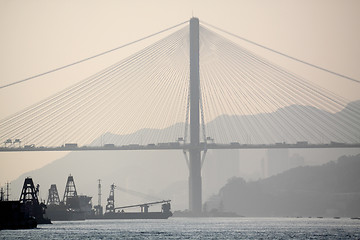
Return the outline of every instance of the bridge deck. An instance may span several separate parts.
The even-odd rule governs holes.
[[[70,147],[61,146],[59,147],[1,147],[0,152],[24,152],[47,151],[99,151],[122,150],[185,150],[194,149],[188,144],[177,144],[169,143],[167,144],[160,144],[156,145],[152,144],[146,145],[138,145],[136,144],[120,146],[113,146],[109,147],[105,146],[92,146]],[[242,144],[238,143],[224,144],[219,144],[211,143],[206,145],[201,144],[196,148],[201,149],[267,149],[281,149],[285,148],[290,149],[306,149],[311,148],[315,149],[326,148],[360,148],[360,143],[351,144],[345,143],[316,144],[299,143],[295,144],[288,144],[284,143],[276,144]]]

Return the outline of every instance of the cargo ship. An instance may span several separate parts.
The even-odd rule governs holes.
[[[99,197],[99,204],[95,207],[95,211],[93,211],[93,215],[89,216],[88,219],[167,219],[173,215],[171,211],[171,203],[170,205],[171,200],[166,200],[151,202],[144,203],[119,207],[115,207],[114,190],[116,186],[112,183],[109,196],[107,200],[106,210],[104,214],[102,214],[102,208],[100,200],[100,194]],[[149,211],[149,207],[155,205],[159,205],[157,204],[161,204],[161,210],[157,212],[153,212]],[[139,212],[127,211],[133,208],[140,208]],[[99,187],[101,187],[100,184],[99,182]]]
[[[52,184],[49,190],[47,205],[47,216],[54,221],[73,221],[91,219],[166,219],[172,216],[170,200],[166,200],[151,202],[119,207],[115,207],[114,200],[114,191],[116,187],[114,184],[111,185],[109,197],[107,199],[106,211],[103,214],[103,209],[101,205],[101,184],[99,179],[99,200],[97,205],[92,210],[91,197],[84,195],[78,195],[77,192],[73,176],[69,175],[67,181],[63,199],[61,202],[57,189],[56,184]],[[153,212],[149,210],[150,206],[158,205],[161,204],[161,208],[160,211]],[[129,209],[133,209],[138,207],[141,211],[129,211]]]
[[[47,203],[47,215],[51,220],[58,221],[68,221],[85,220],[88,214],[90,214],[92,206],[90,202],[91,201],[91,197],[84,195],[78,195],[77,192],[73,176],[69,175],[67,181],[63,199],[61,202],[60,200],[56,185],[57,184],[52,184],[49,190],[48,198]]]
[[[144,203],[133,205],[118,207],[114,208],[113,211],[109,211],[104,214],[102,218],[105,219],[167,219],[172,216],[172,212],[170,210],[170,200],[163,200],[163,201]],[[150,205],[161,204],[161,211],[157,212],[150,212],[149,209]],[[139,212],[126,212],[125,209],[135,208],[136,207],[140,207],[141,211]]]

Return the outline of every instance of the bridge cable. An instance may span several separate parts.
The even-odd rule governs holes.
[[[220,64],[222,64],[222,67],[216,71],[215,72],[219,71],[224,68],[228,70],[222,70],[220,74],[222,78],[219,79],[222,81],[227,78],[228,74],[239,68],[243,66],[245,64],[242,62],[238,62],[240,63],[233,64],[233,60],[230,60],[230,59],[234,59],[234,54],[236,57],[236,53],[240,48],[239,46],[233,43],[231,43],[233,45],[232,49],[227,50],[220,47],[225,40],[221,42],[221,39],[220,41],[218,37],[217,39],[213,41],[216,42],[217,45],[213,47],[208,48],[210,49],[214,49],[219,50],[219,53],[223,54],[220,56],[215,54],[215,56],[213,56],[213,59],[217,59],[217,58],[221,57],[222,61],[220,61]],[[282,74],[279,76],[283,76],[279,79],[281,79],[285,76],[284,73],[289,77],[295,79],[300,79],[299,77],[295,77],[287,72],[283,70],[276,70],[276,69],[280,69],[279,67],[272,65],[260,58],[255,55],[254,54],[252,58],[257,59],[259,60],[255,60],[264,65],[267,69],[270,65],[272,67],[268,70],[270,70],[270,75],[266,72],[265,72],[269,77],[273,78],[273,77],[270,76],[275,73],[271,73],[275,70],[277,75]],[[339,100],[341,101],[339,102],[333,98],[330,99],[328,96],[330,95],[324,95],[324,92],[319,91],[315,90],[316,95],[314,95],[317,97],[322,97],[322,98],[326,96],[326,99],[330,100],[338,105],[340,105],[343,109],[345,106],[345,104],[343,100]],[[303,90],[300,93],[299,90],[301,85],[300,84],[298,88],[294,85],[296,88],[291,89],[287,90],[291,92],[293,91],[296,95],[296,91],[297,92],[303,95],[297,95],[300,97],[305,97],[310,94],[307,91]],[[251,91],[251,94],[255,94],[256,98],[252,99],[258,103],[254,105],[255,109],[257,109],[256,106],[260,102],[255,99],[260,99],[262,98],[262,94],[256,94],[257,92],[255,91]],[[229,55],[230,62],[224,62],[224,60],[221,56],[226,56]],[[218,84],[218,86],[222,87],[227,86],[230,84],[228,83],[220,83],[222,84]],[[294,120],[298,121],[303,117],[298,116],[298,117],[294,119]],[[308,86],[312,89],[317,89],[312,86],[313,85],[305,84]],[[316,102],[310,98],[308,99],[311,100],[312,104],[310,105],[316,104]],[[307,112],[305,112],[297,107],[295,107],[299,110],[301,110],[300,112],[307,114]],[[275,75],[274,76],[274,80],[280,78]],[[328,118],[324,117],[323,121],[326,122]],[[244,60],[244,56],[240,58],[235,58],[236,59],[240,59]],[[280,84],[276,84],[273,86],[278,88],[279,86],[278,85]],[[280,108],[282,107],[275,102],[274,103],[279,106],[276,108]],[[207,36],[206,35],[206,39],[211,39],[211,37]],[[321,126],[324,124],[321,122],[319,122],[319,125]],[[331,95],[334,95],[336,99],[337,98],[340,97],[333,94]],[[229,89],[227,90],[226,90],[228,94],[232,92],[230,91],[229,93]],[[230,41],[226,39],[226,42],[230,43],[231,42]],[[201,72],[203,73],[205,68],[201,68],[203,69]],[[328,107],[332,107],[334,105],[328,105]],[[251,111],[250,112],[254,113],[251,109],[247,109]],[[308,116],[310,119],[312,118],[309,114]],[[244,103],[249,102],[250,102],[251,105],[251,101],[247,101]],[[356,118],[355,116],[359,116],[354,114],[355,120]],[[289,95],[290,99],[291,98],[293,96]],[[307,118],[306,117],[305,119],[301,121],[307,120]],[[311,134],[311,131],[306,131]],[[302,81],[302,86],[304,83],[302,79]],[[252,88],[251,85],[246,84],[249,86]],[[328,100],[324,102],[327,104]],[[298,125],[302,127],[303,124]],[[264,81],[263,84],[268,82]],[[350,135],[347,135],[347,140],[349,136]],[[221,35],[220,38],[224,38]],[[245,60],[249,58],[245,57]],[[214,69],[214,66],[210,67]],[[290,86],[288,84],[284,86]],[[284,93],[288,94],[287,93],[286,90]],[[215,94],[216,97],[219,94]],[[259,128],[261,126],[257,124]],[[357,127],[354,124],[353,127]],[[227,52],[229,53],[224,55],[224,53],[228,53]],[[301,104],[302,101],[298,102]],[[258,84],[257,86],[262,86]],[[322,101],[319,103],[322,104]],[[301,131],[304,132],[304,129]],[[313,96],[312,96],[311,94],[312,98],[315,96]],[[257,64],[258,65],[253,65],[255,66],[259,65]],[[232,82],[231,80],[230,85]],[[340,108],[337,109],[341,110]],[[202,80],[204,80],[203,77]],[[266,105],[268,105],[267,102]],[[351,122],[348,123],[351,124]],[[240,50],[243,51],[245,50]],[[255,58],[253,57],[256,56]],[[202,60],[204,59],[203,57]],[[226,68],[229,67],[228,69]],[[295,80],[298,81],[300,80]],[[334,128],[337,129],[339,128]]]
[[[329,73],[346,79],[353,81],[357,83],[360,83],[360,80],[355,79],[347,76],[324,68],[307,62],[278,51],[265,46],[252,41],[222,29],[210,24],[203,21],[200,22],[202,23],[213,28],[232,36],[240,39],[247,42],[265,49],[278,54],[284,56],[293,60],[307,65],[318,69]]]
[[[306,92],[305,91],[305,93],[306,93]]]
[[[31,130],[25,137],[33,137],[37,135],[39,136],[48,131],[48,137],[57,136],[57,139],[61,138],[61,132],[71,133],[74,137],[79,130],[93,119],[98,119],[97,123],[103,119],[109,122],[111,118],[106,118],[109,112],[108,109],[113,110],[116,105],[111,104],[109,108],[102,108],[98,111],[101,104],[110,103],[110,97],[115,96],[120,99],[131,93],[131,89],[135,89],[138,84],[134,84],[134,80],[140,81],[145,80],[155,87],[160,87],[169,79],[164,75],[154,74],[154,71],[172,72],[172,78],[175,78],[174,70],[169,69],[169,65],[164,65],[164,62],[175,62],[168,57],[179,58],[181,50],[173,52],[175,44],[181,44],[187,33],[187,30],[182,29],[173,35],[151,46],[158,46],[146,55],[141,56],[143,52],[147,53],[148,48],[135,55],[130,57],[126,60],[114,65],[101,74],[96,74],[79,84],[75,84],[76,88],[70,88],[63,92],[43,101],[43,104],[38,104],[26,111],[11,117],[6,122],[11,124],[15,124],[20,121],[20,127]],[[88,139],[101,130],[97,127],[92,127],[90,131],[84,131],[81,135],[89,134]],[[152,68],[151,74],[150,78],[144,76],[143,72],[149,72],[144,68]],[[172,112],[166,112],[165,121],[169,121]],[[30,115],[36,117],[25,120],[16,120],[19,116],[23,119]],[[123,86],[124,81],[118,81],[120,75],[124,76],[127,83]],[[182,115],[175,110],[180,108],[169,107],[178,115]],[[117,89],[126,91],[122,94],[116,94]],[[157,86],[154,83],[158,75],[160,77]],[[178,88],[179,93],[173,95],[181,95],[182,87]],[[146,84],[141,87],[147,89],[149,84]],[[176,101],[179,106],[181,102],[172,100],[173,105]],[[0,124],[8,130],[7,124]],[[169,98],[170,95],[165,92],[165,97]],[[110,114],[114,114],[118,111],[110,111]],[[48,139],[44,143],[54,142]],[[146,71],[138,71],[141,67]],[[39,124],[45,120],[47,124]],[[34,124],[38,125],[39,127],[34,128]],[[152,95],[147,90],[149,97]],[[158,59],[154,62],[154,56]],[[180,80],[177,84],[183,84]],[[66,125],[64,121],[71,123]],[[144,63],[144,60],[148,62],[148,64]],[[156,62],[158,67],[154,67]],[[172,84],[168,82],[168,87]],[[114,87],[114,83],[119,87]],[[162,42],[167,44],[158,44]],[[135,103],[132,99],[130,102]],[[130,66],[126,66],[129,62]],[[61,96],[60,100],[57,96]],[[17,136],[15,132],[13,136]],[[56,143],[59,141],[54,139]],[[129,112],[134,114],[134,111]],[[122,102],[121,100],[117,105]]]
[[[86,92],[88,95],[92,93],[90,92],[91,93],[87,92]],[[76,96],[79,97],[78,93],[77,92]],[[53,114],[48,114],[51,116],[53,116]],[[68,100],[72,98],[67,98]],[[44,114],[39,114],[41,116]],[[97,90],[97,88],[92,88],[95,89]],[[64,107],[64,104],[62,104],[63,105]],[[34,122],[36,122],[35,120]],[[66,106],[67,105],[65,105],[65,106]],[[75,106],[76,106],[76,105],[75,104]],[[59,110],[59,109],[58,108],[58,110]],[[58,111],[57,110],[57,112],[58,112]]]
[[[43,76],[63,69],[76,65],[81,63],[101,56],[112,52],[131,45],[155,36],[180,26],[188,22],[189,21],[184,21],[184,22],[177,24],[173,26],[152,34],[131,42],[106,51],[80,60],[54,69],[48,71],[43,73],[39,74],[14,82],[1,86],[0,85],[0,89],[1,89],[14,85],[31,80],[35,78]]]

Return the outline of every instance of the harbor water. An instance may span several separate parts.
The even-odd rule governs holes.
[[[23,230],[4,230],[0,231],[0,239],[62,239],[168,239],[360,239],[360,220],[344,218],[337,219],[329,218],[171,218],[167,220],[94,220],[61,222],[59,221],[49,225],[39,225],[37,229]]]

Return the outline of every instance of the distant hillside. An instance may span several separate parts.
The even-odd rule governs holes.
[[[343,142],[343,138],[347,142],[353,142],[355,138],[357,141],[360,128],[360,100],[349,103],[343,110],[335,113],[331,113],[311,106],[293,105],[288,106],[279,109],[274,112],[251,115],[221,115],[207,123],[205,128],[208,137],[213,138],[216,143],[226,143],[235,142],[264,144],[278,142],[287,142],[292,143],[305,140],[314,143],[321,141],[334,141]],[[149,144],[165,142],[175,142],[179,137],[183,137],[185,127],[184,123],[178,123],[163,129],[142,129],[131,134],[123,135],[118,135],[110,133],[106,133],[101,137],[94,140],[91,145],[98,146],[104,143],[111,143],[117,145],[124,145],[137,143],[144,144]],[[347,138],[353,139],[351,141]]]
[[[251,115],[243,115],[239,116],[233,115],[223,115],[218,117],[206,125],[206,130],[209,135],[214,138],[215,142],[230,142],[253,143],[262,144],[278,142],[287,142],[292,143],[305,140],[314,143],[319,143],[319,141],[353,142],[359,140],[360,122],[360,100],[350,103],[339,112],[333,113],[310,106],[292,105],[280,108],[274,112]]]
[[[339,158],[337,162],[332,162],[319,166],[314,166],[298,167],[266,179],[253,182],[247,182],[240,178],[233,178],[220,190],[217,201],[207,203],[209,211],[217,205],[227,211],[233,211],[241,215],[248,216],[302,216],[306,217],[310,216],[333,217],[337,216],[344,217],[360,217],[360,154],[355,156],[344,156]]]

